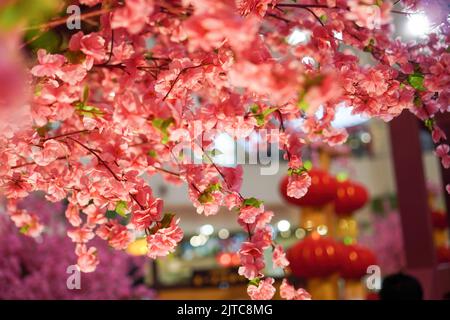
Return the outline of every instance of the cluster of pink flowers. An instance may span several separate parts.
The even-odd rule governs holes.
[[[167,228],[161,228],[153,234],[147,236],[147,242],[149,243],[148,252],[148,257],[154,258],[162,256],[166,256],[168,252],[173,252],[177,244],[182,240],[183,236],[183,232],[178,225],[178,221],[173,220]]]
[[[67,286],[67,279],[70,275],[67,271],[69,266],[73,265],[77,258],[73,251],[73,243],[64,235],[65,221],[60,217],[64,207],[62,203],[49,203],[41,196],[33,194],[17,205],[24,210],[31,210],[45,222],[47,232],[41,237],[36,238],[24,237],[7,218],[0,205],[0,263],[0,299],[155,299],[155,292],[142,284],[138,284],[144,276],[146,262],[144,257],[132,257],[125,253],[117,252],[108,247],[106,243],[100,240],[94,240],[96,245],[99,249],[96,255],[105,262],[97,265],[97,272],[81,274],[80,279],[80,288],[71,290]],[[79,256],[80,266],[92,266],[90,253],[86,252]]]
[[[280,286],[280,294],[282,298],[289,300],[311,300],[311,295],[303,289],[296,289],[291,285],[288,283],[286,279],[285,278]]]
[[[276,292],[276,289],[273,285],[274,279],[269,277],[262,280],[257,283],[252,283],[248,286],[247,291],[252,300],[271,300]],[[311,296],[308,292],[301,288],[296,290],[295,287],[288,283],[288,281],[284,278],[279,288],[281,298],[288,300],[311,300]]]
[[[270,142],[278,141],[290,166],[289,196],[302,197],[310,184],[310,179],[302,164],[302,146],[320,141],[333,147],[346,141],[347,132],[332,126],[337,108],[344,104],[353,107],[354,113],[390,120],[406,109],[425,122],[438,146],[436,152],[445,167],[449,165],[448,146],[443,142],[446,138],[434,119],[438,113],[449,111],[449,47],[448,21],[437,15],[441,6],[445,12],[445,1],[403,1],[406,10],[424,10],[437,17],[434,32],[421,42],[407,43],[393,39],[391,16],[396,12],[390,2],[371,0],[285,2],[278,0],[190,0],[184,1],[130,0],[120,1],[80,0],[83,11],[88,7],[90,19],[98,20],[98,27],[83,28],[78,33],[67,33],[69,41],[51,52],[42,48],[37,50],[35,64],[30,68],[25,68],[20,50],[20,29],[11,33],[11,40],[0,42],[0,130],[0,153],[0,189],[9,201],[9,215],[24,234],[36,237],[44,228],[33,213],[17,209],[15,203],[34,191],[43,191],[49,201],[69,200],[65,215],[72,227],[67,233],[74,242],[80,270],[91,272],[99,265],[98,250],[89,244],[97,234],[115,249],[122,250],[137,236],[146,234],[150,258],[172,253],[182,236],[177,217],[164,212],[163,200],[154,197],[146,180],[159,173],[170,183],[187,183],[189,197],[199,213],[206,216],[216,214],[221,207],[236,208],[238,221],[250,235],[240,252],[243,265],[239,273],[249,278],[262,278],[263,259],[262,252],[273,245],[268,224],[272,215],[258,201],[245,199],[239,192],[242,181],[242,167],[224,168],[213,163],[214,145],[210,131],[224,132],[234,139],[244,139],[264,129],[279,129],[268,137]],[[343,45],[366,53],[375,63],[365,67],[352,51],[343,49]],[[294,45],[286,40],[297,28],[308,34],[308,39]],[[278,266],[287,265],[279,248],[275,246],[274,257]],[[203,160],[201,164],[193,164],[183,152],[186,147],[193,156]],[[41,27],[43,31],[67,22],[63,19]],[[270,280],[264,279],[261,290],[267,295]],[[9,92],[9,76],[14,84],[21,82]]]
[[[271,299],[277,290],[273,287],[274,279],[269,277],[264,278],[263,269],[265,268],[264,253],[268,248],[272,248],[272,259],[273,267],[284,269],[289,265],[286,255],[281,245],[275,244],[272,237],[273,230],[269,224],[273,216],[273,211],[265,211],[263,203],[255,198],[243,199],[238,209],[239,213],[238,221],[248,233],[248,239],[242,243],[239,253],[238,251],[241,266],[239,268],[238,273],[250,280],[247,292],[251,298],[256,300],[265,299]]]
[[[378,264],[380,265],[382,273],[385,275],[392,274],[401,271],[406,265],[406,261],[404,252],[402,232],[400,217],[399,213],[389,208],[385,215],[373,214],[370,221],[373,228],[370,232],[364,234],[358,239],[360,243],[372,249],[376,255]]]

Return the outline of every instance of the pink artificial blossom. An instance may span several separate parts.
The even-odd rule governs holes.
[[[93,59],[97,61],[101,61],[106,55],[105,43],[105,39],[99,35],[97,34],[91,33],[91,34],[81,37],[80,42],[80,50],[88,56],[92,57]]]
[[[127,230],[126,226],[120,224],[116,221],[113,221],[102,225],[96,230],[96,234],[101,238],[108,241],[108,244],[112,247],[117,250],[121,250],[126,249],[133,240],[131,233]]]
[[[113,29],[122,28],[126,28],[131,34],[135,34],[141,31],[146,24],[149,20],[149,17],[153,11],[153,7],[154,5],[152,0],[125,0],[125,7],[117,10],[114,14],[111,22],[111,26]]]
[[[241,245],[241,249],[239,250],[239,254],[241,266],[238,271],[239,274],[244,276],[248,279],[253,279],[259,276],[261,272],[264,267],[263,253],[262,249],[257,247],[254,243],[249,242],[245,242]]]
[[[450,167],[450,155],[448,154],[450,150],[450,149],[449,145],[445,144],[440,144],[436,149],[436,154],[440,159],[441,157],[442,166],[447,169],[448,168]]]
[[[442,140],[446,140],[447,139],[445,134],[440,128],[435,126],[432,131],[432,139],[434,143],[438,143]]]
[[[55,140],[49,140],[44,143],[42,148],[36,147],[32,151],[31,156],[35,162],[37,164],[41,166],[46,166],[57,159],[57,158],[66,154],[67,150],[64,145],[59,142]]]
[[[71,238],[73,242],[78,243],[86,243],[92,239],[93,239],[95,235],[90,228],[83,227],[82,228],[78,228],[67,231],[67,235]]]
[[[97,251],[95,247],[90,247],[89,249],[84,245],[77,245],[76,253],[78,256],[77,264],[81,272],[89,273],[95,271],[96,268],[99,263],[99,261],[97,257]]]
[[[283,299],[290,300],[311,300],[311,295],[305,290],[301,288],[296,290],[292,285],[290,285],[286,279],[283,279],[282,283],[280,286],[280,295]]]
[[[173,219],[169,227],[160,229],[153,234],[147,236],[148,252],[148,256],[153,259],[164,256],[174,251],[176,246],[181,240],[183,237],[183,232],[178,225],[179,220]]]
[[[37,77],[54,77],[56,74],[64,64],[66,62],[66,58],[64,56],[57,54],[49,54],[43,49],[39,49],[37,53],[38,60],[40,64],[35,66],[30,70],[32,74]]]
[[[247,292],[252,300],[271,300],[273,297],[276,291],[275,287],[273,286],[274,280],[273,278],[266,278],[262,280],[261,280],[257,286],[250,284],[247,288]]]
[[[69,203],[65,212],[65,215],[71,225],[75,227],[79,227],[82,222],[81,218],[79,214],[79,208]]]
[[[303,172],[300,174],[293,174],[289,176],[289,180],[287,188],[287,195],[290,197],[296,198],[300,198],[304,196],[307,192],[311,184],[311,178],[308,174],[307,172]]]
[[[289,265],[289,261],[287,260],[286,255],[281,245],[277,245],[273,251],[272,258],[273,256],[273,262],[274,268],[277,267],[284,268],[288,266]]]
[[[148,228],[154,222],[160,220],[161,216],[161,212],[163,203],[161,199],[155,199],[153,203],[147,208],[143,210],[137,210],[133,212],[131,222],[137,230],[144,230]]]
[[[254,223],[257,217],[263,212],[264,212],[264,208],[262,206],[260,207],[256,207],[249,205],[247,205],[240,209],[239,217],[243,222],[248,223]]]

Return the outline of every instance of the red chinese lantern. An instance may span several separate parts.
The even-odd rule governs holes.
[[[343,216],[349,216],[355,211],[363,207],[367,203],[368,199],[368,193],[366,189],[363,185],[347,180],[346,181],[338,182],[337,185],[337,190],[335,194],[334,205],[336,214]]]
[[[434,210],[436,211],[432,211],[432,224],[434,229],[444,230],[444,229],[448,228],[448,224],[447,217],[446,213],[444,211]]]
[[[287,257],[290,263],[290,267],[294,275],[298,277],[312,278],[317,277],[325,277],[331,275],[339,270],[340,261],[339,257],[339,253],[341,245],[331,238],[312,235],[299,242],[288,250]]]
[[[290,203],[298,206],[302,206],[317,207],[322,206],[330,202],[334,199],[336,191],[337,183],[336,179],[323,170],[313,169],[307,172],[311,178],[311,184],[306,195],[299,199],[293,198],[288,196],[287,194],[288,176],[283,178],[280,184],[280,191],[284,199]]]
[[[367,248],[357,245],[350,245],[342,247],[340,258],[341,256],[341,261],[340,272],[341,276],[346,279],[359,279],[367,274],[367,269],[370,265],[374,265],[376,262],[375,256],[372,251]]]
[[[380,298],[378,294],[378,293],[373,292],[369,292],[366,296],[366,300],[380,300]]]
[[[450,248],[446,246],[441,246],[437,248],[437,257],[438,263],[449,263],[450,261]]]

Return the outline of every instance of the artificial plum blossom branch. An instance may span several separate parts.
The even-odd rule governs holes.
[[[88,247],[88,242],[95,236],[102,238],[115,249],[122,250],[133,240],[132,232],[146,233],[149,258],[156,258],[173,252],[182,238],[182,231],[172,213],[162,215],[163,200],[154,197],[142,174],[160,174],[169,183],[187,182],[189,198],[200,215],[215,215],[223,207],[236,211],[238,222],[249,235],[238,252],[242,262],[238,273],[251,281],[247,291],[252,299],[270,299],[275,294],[274,279],[264,276],[264,250],[272,248],[272,263],[284,270],[288,263],[281,247],[273,242],[269,224],[274,213],[265,209],[262,200],[241,196],[242,166],[231,168],[221,167],[211,160],[204,140],[196,147],[208,161],[199,165],[175,156],[177,145],[191,145],[195,139],[211,130],[227,134],[236,140],[249,138],[253,132],[276,128],[269,141],[279,141],[289,163],[288,195],[299,198],[307,192],[311,179],[302,161],[302,148],[311,142],[333,146],[346,142],[347,132],[332,126],[337,109],[342,103],[353,108],[353,112],[388,121],[407,110],[426,123],[437,146],[435,151],[444,167],[450,167],[449,147],[444,133],[437,127],[434,117],[438,112],[448,112],[448,95],[449,38],[444,35],[449,22],[444,14],[435,19],[436,27],[426,40],[409,44],[392,38],[391,15],[397,13],[389,1],[347,1],[343,7],[320,4],[279,3],[267,0],[220,1],[202,0],[174,4],[160,0],[125,0],[116,8],[105,8],[110,2],[80,0],[81,4],[97,9],[80,14],[83,20],[100,17],[89,28],[67,36],[68,43],[50,53],[43,48],[38,49],[34,65],[29,71],[20,58],[19,44],[3,48],[5,41],[0,41],[0,64],[6,67],[0,71],[2,94],[0,109],[0,187],[8,200],[9,215],[24,234],[36,237],[43,229],[36,216],[18,208],[17,201],[40,189],[50,201],[69,200],[65,215],[71,226],[67,233],[75,244],[78,266],[84,272],[93,272],[99,263],[95,247]],[[284,281],[279,289],[284,299],[309,299],[308,294]],[[409,12],[422,10],[437,13],[445,1],[417,2],[405,8]],[[296,45],[289,44],[285,39],[296,28],[305,29],[311,34],[308,40]],[[371,54],[377,64],[365,67],[357,56],[342,48],[341,44]],[[27,29],[46,31],[64,24],[65,20],[59,18]],[[298,127],[284,125],[299,119],[303,121]],[[32,81],[13,81],[23,73],[23,79],[31,77]],[[116,212],[114,219],[106,216],[107,210]],[[23,123],[24,127],[12,128],[13,123]],[[129,224],[125,226],[121,217],[129,218]],[[11,115],[16,116],[23,120],[11,121]],[[29,50],[27,43],[22,43],[22,49]],[[23,92],[33,93],[26,100]],[[320,108],[323,117],[316,116]]]

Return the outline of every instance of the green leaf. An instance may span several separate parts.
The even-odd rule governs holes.
[[[259,111],[259,106],[256,104],[252,104],[250,108],[250,110],[253,114],[257,114]]]
[[[24,225],[26,226],[22,226],[19,231],[21,232],[19,233],[26,234],[28,231],[30,226],[28,225]]]
[[[258,127],[259,126],[263,126],[265,123],[265,118],[263,114],[258,114],[253,117],[256,119]]]
[[[205,191],[208,192],[220,191],[222,187],[221,186],[220,182],[218,182],[214,184],[210,184]]]
[[[47,132],[51,131],[50,130],[50,125],[48,122],[46,125],[36,128],[36,131],[40,137],[45,137]]]
[[[198,198],[198,200],[201,204],[205,204],[213,201],[214,199],[210,192],[203,192]]]
[[[144,58],[147,60],[152,60],[153,56],[153,52],[148,52],[144,54]]]
[[[121,216],[126,218],[128,210],[127,203],[128,202],[123,201],[119,201],[116,205],[115,212]]]
[[[31,41],[29,45],[33,50],[44,49],[48,52],[52,53],[59,52],[62,44],[62,39],[61,35],[53,31],[42,32],[40,35],[31,36],[35,33],[33,32],[29,32],[26,37],[27,41]]]
[[[418,107],[422,107],[423,104],[420,96],[416,94],[413,101],[414,106]]]
[[[105,215],[108,219],[112,219],[116,218],[117,214],[117,212],[113,210],[107,210],[105,214]]]
[[[208,153],[210,157],[214,157],[220,155],[224,154],[223,153],[223,152],[217,149],[213,149],[213,150],[208,151]]]
[[[248,198],[244,200],[243,205],[246,206],[252,206],[256,208],[260,208],[260,207],[263,203],[264,202],[253,197],[252,198]]]
[[[328,17],[324,14],[319,17],[319,18],[322,23],[326,23],[328,19]]]
[[[424,80],[424,78],[423,74],[415,73],[408,76],[408,83],[415,89],[421,91],[425,91],[426,89],[423,84]]]
[[[304,160],[303,167],[306,171],[307,171],[311,170],[313,166],[312,162],[310,160],[306,160],[305,162]]]
[[[81,51],[67,51],[64,55],[70,63],[77,64],[78,64],[84,61],[86,57],[85,56]]]
[[[303,99],[301,99],[298,103],[297,105],[299,109],[300,109],[306,112],[308,110],[309,106],[309,104]]]
[[[303,173],[303,172],[307,172],[308,171],[306,167],[304,166],[300,168],[289,168],[288,170],[288,174],[289,176],[294,175],[299,175]]]
[[[202,159],[203,163],[208,164],[212,164],[213,162],[211,158],[207,153],[206,151],[204,154],[203,152]]]
[[[265,116],[263,117],[266,117],[278,109],[274,107],[272,108],[268,108],[264,110],[262,114]]]
[[[86,105],[82,102],[81,101],[77,103],[76,102],[75,108],[78,114],[80,114],[80,115],[92,118],[96,117],[100,117],[104,115],[103,111],[102,111],[98,108],[94,106]]]
[[[4,32],[19,27],[21,28],[33,25],[34,26],[49,20],[57,15],[61,8],[61,0],[42,0],[38,1],[24,0],[16,0],[14,1],[3,1],[0,6],[0,31]]]
[[[258,286],[261,280],[260,278],[255,278],[250,280],[248,285]]]
[[[152,121],[152,125],[157,129],[159,130],[162,135],[161,143],[165,144],[169,141],[169,137],[168,130],[167,130],[172,123],[174,123],[174,119],[172,118],[162,119],[164,118],[154,118]]]
[[[155,158],[157,157],[157,154],[155,150],[149,150],[147,153],[150,157]]]
[[[311,77],[306,77],[305,81],[304,90],[300,92],[299,93],[297,103],[298,108],[306,112],[309,107],[309,105],[305,98],[306,95],[311,88],[316,86],[320,86],[323,81],[324,77],[323,75],[319,75]]]
[[[161,228],[165,228],[169,227],[171,223],[173,218],[174,218],[175,214],[171,213],[166,213],[163,217],[161,221],[160,222],[160,226]]]
[[[311,77],[307,77],[305,83],[305,91],[306,91],[311,88],[315,86],[320,86],[324,78],[324,76],[322,75],[316,75],[318,76]]]
[[[152,125],[162,131],[166,130],[174,121],[174,119],[172,118],[162,119],[164,118],[154,118],[152,121]]]
[[[213,198],[212,193],[216,191],[220,191],[222,188],[221,184],[218,182],[219,183],[211,184],[210,184],[198,198],[198,201],[202,204],[208,203],[213,201],[214,200],[214,196]]]
[[[257,105],[253,105],[250,110],[254,115],[255,120],[256,118],[257,124],[258,126],[262,126],[264,125],[266,121],[266,117],[278,109],[276,108],[268,108],[264,110],[261,112],[259,112],[259,108]]]
[[[434,120],[430,118],[431,119],[426,119],[424,123],[426,127],[427,127],[429,131],[432,131],[434,126]]]
[[[365,52],[369,52],[369,53],[373,52],[373,47],[375,43],[375,41],[372,37],[369,41],[368,45],[363,48],[364,53]]]
[[[89,87],[87,85],[84,87],[83,94],[83,98],[82,103],[85,104],[86,104],[87,101],[89,97]]]

